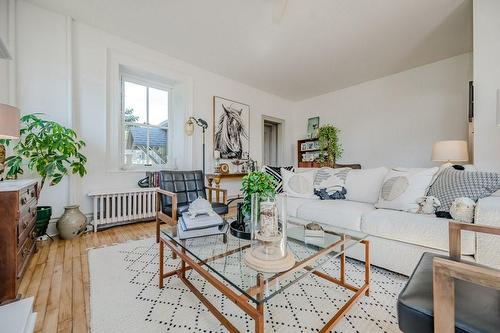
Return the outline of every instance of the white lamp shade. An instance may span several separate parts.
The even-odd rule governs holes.
[[[18,108],[8,105],[0,103],[0,139],[15,139],[19,138],[20,124],[20,118],[19,120],[20,113]]]
[[[447,141],[441,141],[434,143],[432,151],[432,161],[441,161],[445,162],[450,161],[460,162],[464,162],[469,160],[468,151],[468,146],[467,141],[459,140],[451,140]]]

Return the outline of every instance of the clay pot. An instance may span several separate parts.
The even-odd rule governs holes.
[[[73,205],[71,206],[66,206],[65,211],[63,215],[57,222],[57,229],[59,233],[60,238],[67,240],[73,239],[81,234],[85,229],[87,224],[87,220],[85,216],[79,209],[79,205]]]

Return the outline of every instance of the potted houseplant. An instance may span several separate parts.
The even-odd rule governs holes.
[[[272,196],[276,194],[275,187],[275,182],[273,178],[268,174],[264,172],[260,171],[251,172],[242,178],[242,186],[241,190],[243,195],[243,202],[238,212],[239,220],[248,221],[250,217],[251,207],[251,200],[252,194],[257,193],[263,196]]]
[[[332,125],[324,125],[319,128],[318,134],[319,146],[321,153],[319,159],[319,163],[325,164],[334,168],[336,159],[341,158],[343,153],[343,149],[339,139],[340,130],[336,127]]]
[[[5,163],[8,168],[7,177],[13,179],[24,172],[22,166],[24,158],[27,160],[27,167],[32,171],[37,173],[41,179],[38,188],[37,197],[46,184],[53,186],[58,184],[64,176],[71,174],[77,174],[82,177],[87,173],[85,166],[87,159],[80,151],[86,144],[78,138],[76,132],[53,121],[46,120],[39,117],[39,114],[31,114],[21,117],[20,139],[14,147],[12,155],[7,158]],[[44,235],[51,217],[52,210],[50,206],[39,206],[37,209],[37,232],[38,236]]]

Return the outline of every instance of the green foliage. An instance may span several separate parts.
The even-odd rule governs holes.
[[[243,177],[242,182],[242,191],[244,199],[242,210],[244,215],[248,215],[251,210],[251,197],[253,193],[258,193],[263,196],[275,196],[275,181],[273,177],[268,174],[264,172],[260,171],[254,171]]]
[[[340,159],[343,153],[343,149],[339,139],[340,130],[332,125],[324,125],[319,128],[319,141],[320,149],[322,153],[320,159],[323,163],[326,159],[332,164],[334,164],[336,159]]]
[[[124,112],[124,121],[127,122],[138,122],[136,121],[140,118],[139,117],[134,115],[134,109],[132,108],[126,108]]]
[[[77,134],[72,129],[66,128],[55,122],[42,119],[38,117],[38,114],[32,114],[21,117],[20,141],[13,148],[13,154],[6,159],[6,165],[9,169],[6,176],[11,178],[23,173],[22,164],[23,159],[27,159],[27,165],[29,169],[38,173],[42,179],[39,188],[39,193],[43,187],[45,182],[48,181],[50,186],[58,184],[64,176],[71,173],[80,175],[82,177],[87,173],[85,166],[87,159],[80,151],[86,144],[77,138]]]

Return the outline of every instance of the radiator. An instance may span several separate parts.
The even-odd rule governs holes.
[[[142,189],[135,189],[124,191],[92,192],[88,194],[93,200],[93,229],[95,233],[99,227],[108,226],[115,224],[122,224],[125,222],[136,222],[136,221],[152,219],[156,216],[156,205],[155,188],[144,188]]]

